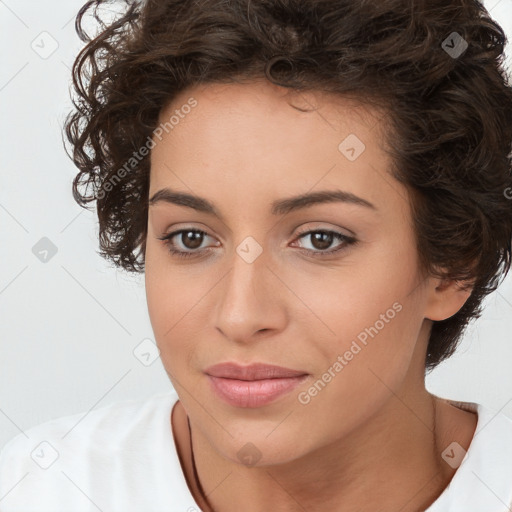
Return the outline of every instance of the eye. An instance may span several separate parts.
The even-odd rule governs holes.
[[[213,248],[207,248],[199,249],[203,242],[205,237],[210,237],[206,232],[198,229],[189,228],[175,231],[157,239],[164,241],[169,252],[173,255],[182,258],[198,257],[207,252],[211,252]],[[307,231],[300,234],[296,241],[309,236],[312,242],[313,249],[301,249],[308,254],[315,257],[326,257],[340,252],[357,243],[357,239],[351,236],[345,235],[336,231],[315,229]],[[341,242],[336,249],[326,250],[336,239]],[[180,242],[184,250],[178,247]],[[178,243],[173,239],[177,238]]]
[[[355,245],[358,240],[354,237],[345,235],[336,231],[316,229],[307,231],[300,234],[297,240],[308,237],[312,243],[313,250],[307,249],[304,251],[315,257],[330,256],[336,253],[338,253],[346,249],[351,245]],[[326,250],[336,239],[341,243],[334,249]]]
[[[209,236],[205,231],[190,228],[175,231],[157,239],[164,241],[165,244],[170,253],[176,256],[185,258],[197,256],[205,252],[205,251],[210,252],[211,249],[196,250],[201,244],[205,236]],[[187,250],[176,249],[176,243],[173,239],[176,237]]]

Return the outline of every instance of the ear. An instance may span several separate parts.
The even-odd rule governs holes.
[[[425,311],[425,318],[436,321],[448,319],[459,311],[471,294],[473,287],[473,282],[436,278],[430,278],[427,293],[427,303]]]

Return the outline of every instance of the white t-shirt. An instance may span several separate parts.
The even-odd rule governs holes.
[[[170,413],[178,397],[174,391],[154,395],[151,399],[123,401],[94,410],[85,415],[81,413],[52,420],[31,428],[10,440],[0,453],[0,512],[200,512],[199,508],[189,490],[181,468],[170,426]],[[512,502],[512,419],[474,402],[450,402],[455,405],[478,413],[477,429],[471,443],[449,485],[426,512],[508,512]]]

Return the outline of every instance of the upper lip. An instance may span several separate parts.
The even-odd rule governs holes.
[[[287,378],[300,376],[308,374],[307,372],[295,370],[279,366],[260,363],[255,363],[245,366],[236,363],[224,362],[208,367],[204,372],[211,376],[231,379],[246,380],[257,380],[277,378]]]

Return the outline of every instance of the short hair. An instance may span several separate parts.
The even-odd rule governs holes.
[[[469,321],[481,315],[483,298],[496,289],[510,269],[512,228],[512,90],[503,64],[506,35],[477,0],[357,0],[171,0],[123,1],[125,6],[117,18],[105,24],[97,11],[109,1],[93,0],[85,3],[76,16],[75,29],[85,45],[76,58],[72,69],[74,107],[65,120],[65,132],[72,149],[68,153],[79,170],[73,182],[73,197],[83,207],[96,200],[99,229],[99,255],[130,272],[144,272],[147,228],[150,158],[139,154],[156,129],[161,111],[180,92],[193,85],[213,83],[248,83],[260,78],[295,91],[324,91],[380,108],[386,113],[386,146],[392,162],[391,175],[408,188],[420,267],[428,275],[472,283],[472,292],[457,314],[432,324],[426,356],[426,373],[453,354]],[[92,38],[83,29],[83,16],[90,13],[102,29]]]

